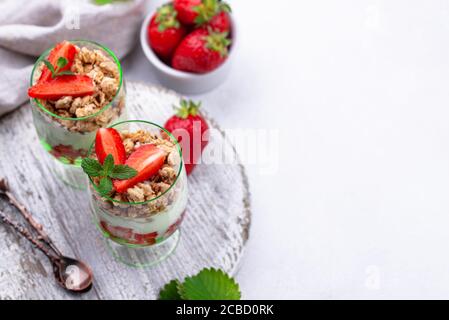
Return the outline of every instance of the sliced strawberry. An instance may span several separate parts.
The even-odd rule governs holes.
[[[118,131],[112,128],[100,128],[97,132],[96,136],[95,147],[95,151],[98,159],[101,164],[103,164],[106,157],[110,154],[113,156],[115,165],[124,164],[126,160],[126,153],[124,145],[120,135]]]
[[[71,75],[65,75],[63,76],[59,76],[53,79],[49,80],[45,82],[39,82],[28,90],[28,95],[32,98],[55,100],[65,96],[79,97],[88,95],[92,95],[95,91],[94,85],[92,80],[89,76]]]
[[[126,192],[127,189],[132,187],[138,183],[144,181],[148,179],[157,173],[163,165],[167,156],[166,152],[151,144],[147,144],[141,146],[132,153],[126,161],[125,164],[134,169],[139,173],[134,177],[130,179],[124,180],[114,180],[113,182],[115,190],[120,193]]]
[[[127,240],[131,240],[132,238],[133,233],[132,229],[118,226],[113,226],[109,225],[106,221],[101,221],[100,223],[101,227],[105,232],[114,237]]]
[[[156,232],[152,232],[154,233],[142,234],[134,233],[134,237],[135,241],[133,241],[134,243],[143,245],[146,244],[155,244],[156,242],[156,238],[158,237],[158,233]]]
[[[77,52],[76,46],[67,41],[63,41],[55,46],[48,56],[47,60],[52,64],[55,69],[57,68],[57,63],[58,59],[62,57],[67,59],[68,63],[64,68],[60,69],[60,71],[65,71],[70,69],[73,63],[74,58]],[[52,72],[45,66],[39,79],[39,82],[49,81],[52,77]]]

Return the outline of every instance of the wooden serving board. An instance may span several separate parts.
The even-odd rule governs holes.
[[[181,229],[181,240],[175,253],[159,265],[148,269],[138,269],[126,266],[115,260],[107,248],[101,235],[92,222],[88,196],[86,192],[75,190],[67,186],[51,173],[52,161],[39,144],[32,121],[30,105],[26,105],[0,119],[0,175],[6,177],[14,194],[25,204],[66,255],[80,258],[92,267],[95,277],[94,287],[91,291],[82,295],[73,295],[60,288],[54,280],[50,264],[42,254],[4,225],[0,224],[0,300],[7,299],[156,299],[161,286],[175,278],[181,279],[196,272],[205,267],[221,268],[231,274],[236,273],[248,236],[251,218],[250,207],[250,196],[244,167],[239,163],[225,165],[221,164],[199,165],[189,179],[189,203],[186,216]],[[130,118],[148,120],[162,125],[173,112],[172,106],[181,99],[177,93],[163,88],[137,83],[127,83],[127,106]],[[218,143],[238,158],[233,147],[215,121],[209,118],[210,126],[217,131],[209,146]],[[0,202],[0,209],[19,219],[19,213],[13,210],[3,198]]]

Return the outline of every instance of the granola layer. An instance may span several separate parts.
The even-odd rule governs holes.
[[[40,103],[49,111],[65,118],[81,118],[89,116],[99,112],[104,107],[113,101],[117,94],[120,84],[120,74],[117,64],[109,57],[104,54],[101,50],[75,46],[77,50],[71,70],[75,75],[86,75],[93,79],[95,93],[92,95],[74,98],[70,96],[66,96],[56,100],[40,100]],[[105,127],[121,115],[124,105],[124,95],[119,97],[117,108],[112,106],[102,112],[98,115],[81,121],[67,120],[63,120],[56,118],[52,118],[70,131],[83,133],[86,132],[92,132],[102,127]],[[44,68],[44,63],[40,67],[40,72],[36,72],[37,79]]]

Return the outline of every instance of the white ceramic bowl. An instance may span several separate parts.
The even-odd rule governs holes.
[[[228,57],[222,65],[213,71],[205,74],[197,74],[180,71],[172,68],[161,61],[154,52],[150,46],[148,40],[147,31],[151,18],[156,13],[156,9],[148,14],[143,23],[141,28],[140,39],[143,50],[146,56],[154,68],[158,79],[165,86],[181,93],[188,94],[197,94],[209,91],[221,84],[226,78],[230,70],[237,42],[237,28],[233,17],[231,14],[232,42]]]

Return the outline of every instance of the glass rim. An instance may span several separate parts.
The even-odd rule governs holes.
[[[175,179],[168,189],[155,198],[141,202],[127,202],[114,199],[108,196],[101,196],[102,199],[106,199],[115,203],[128,205],[132,206],[133,205],[142,205],[150,203],[160,198],[169,192],[176,184],[181,174],[184,164],[182,154],[182,149],[177,139],[167,130],[161,126],[155,123],[149,121],[141,120],[127,120],[112,124],[109,128],[113,128],[119,125],[127,123],[143,123],[149,125],[154,126],[164,131],[168,136],[172,138],[175,143],[177,147],[180,158],[179,168]],[[89,149],[87,156],[88,158],[92,154],[95,143],[95,138]],[[98,189],[96,185],[93,181],[91,177],[88,175],[89,180],[95,191],[99,193]]]
[[[73,43],[78,42],[82,42],[92,44],[100,48],[110,55],[118,68],[119,74],[119,85],[117,90],[111,102],[106,105],[97,112],[91,115],[86,116],[77,118],[65,117],[60,116],[50,111],[46,108],[40,103],[39,99],[33,97],[32,99],[41,110],[53,117],[63,120],[80,121],[89,119],[99,115],[111,107],[114,102],[119,94],[122,88],[123,82],[123,73],[121,64],[118,58],[112,50],[105,46],[101,44],[94,41],[81,39],[76,39],[72,40],[67,41]],[[35,63],[33,67],[30,79],[30,87],[33,86],[33,82],[34,74],[38,66],[49,54],[55,47],[56,45],[44,51]]]

